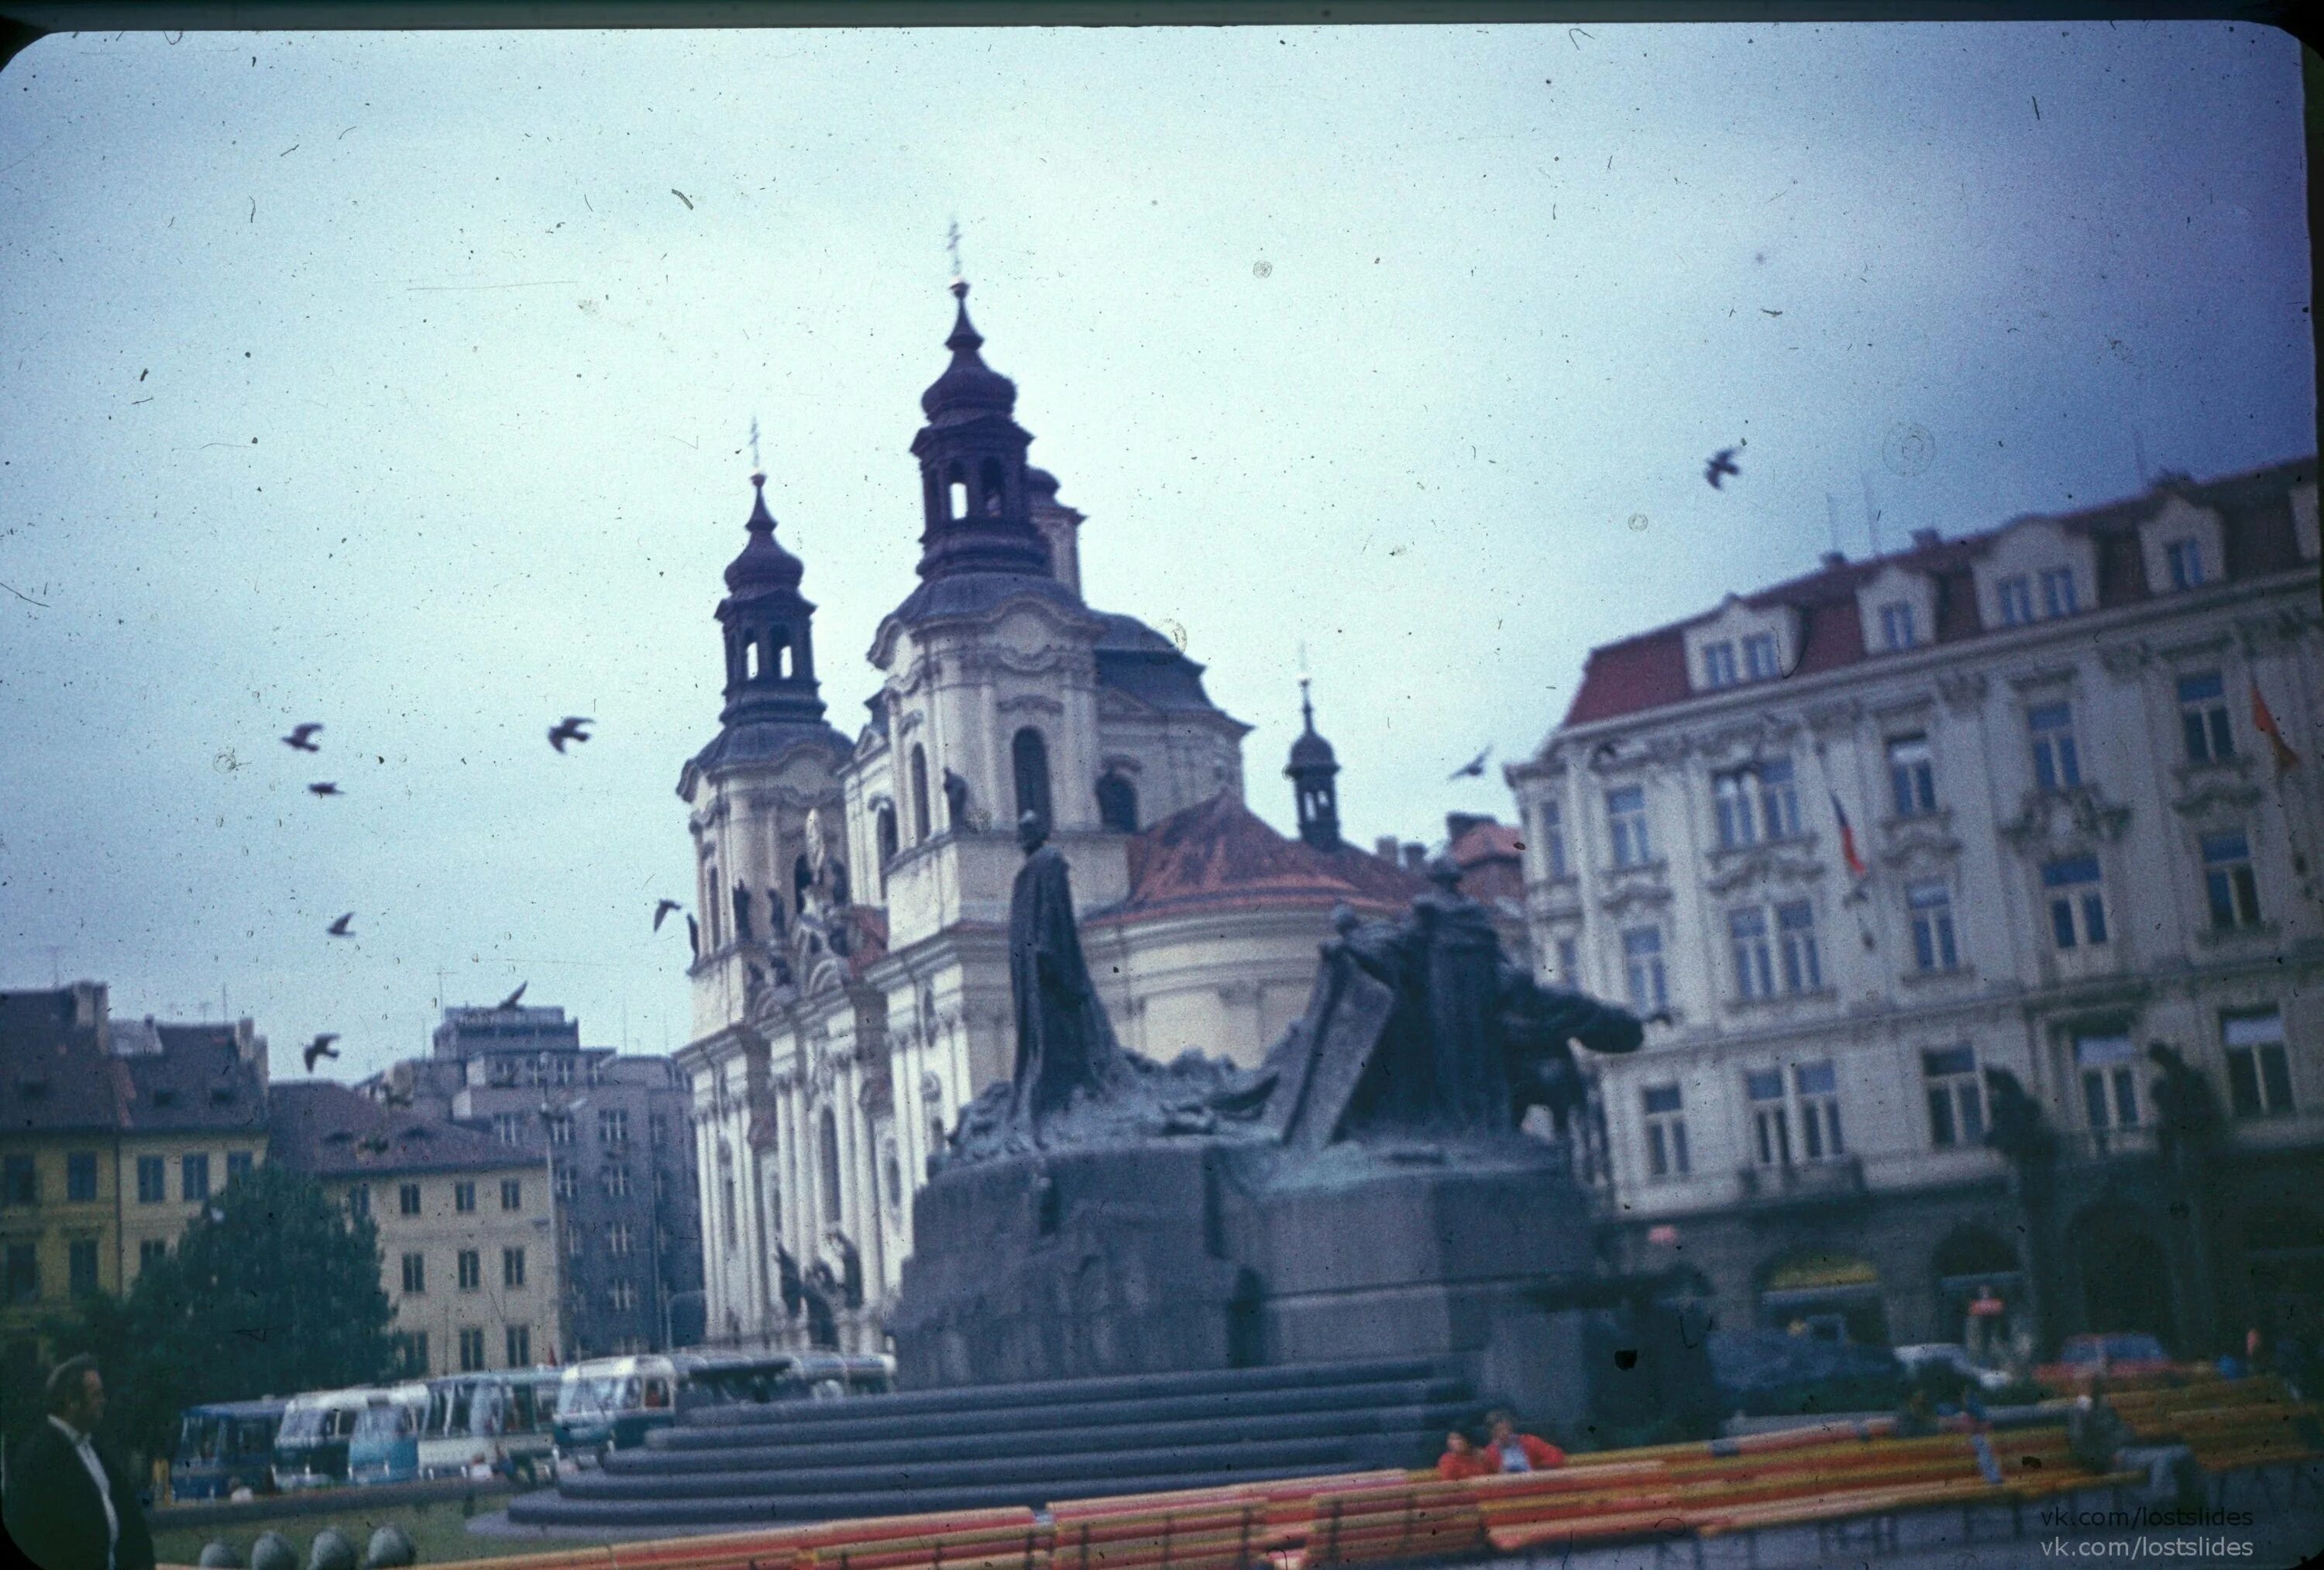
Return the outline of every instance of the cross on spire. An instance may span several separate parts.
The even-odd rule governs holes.
[[[760,458],[760,431],[758,419],[754,412],[751,421],[749,436],[753,472],[759,472],[761,468]]]
[[[950,223],[947,234],[946,244],[951,262],[952,275],[954,280],[962,280],[963,274],[960,254],[961,228],[955,216]]]

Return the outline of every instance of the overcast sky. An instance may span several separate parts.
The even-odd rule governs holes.
[[[647,929],[654,899],[692,891],[678,770],[717,724],[719,570],[742,545],[754,415],[783,542],[804,558],[831,719],[852,736],[875,681],[862,651],[916,580],[918,394],[945,364],[947,223],[956,216],[988,362],[1017,381],[1033,455],[1082,510],[1086,595],[1183,637],[1219,702],[1246,721],[1250,805],[1282,827],[1303,647],[1352,837],[1438,838],[1446,809],[1510,813],[1505,785],[1444,776],[1489,742],[1498,761],[1536,748],[1571,700],[1586,649],[1812,567],[1838,528],[1852,556],[1917,527],[1959,533],[2135,491],[2137,458],[2209,477],[2309,452],[2315,431],[2297,44],[2247,24],[1406,28],[49,37],[0,75],[0,987],[103,978],[124,1015],[254,1015],[285,1074],[306,1035],[341,1032],[347,1078],[420,1049],[438,1000],[564,1004],[593,1042],[659,1051],[687,1033],[684,933]],[[543,734],[565,712],[596,717],[598,739],[560,759]],[[1703,461],[1739,443],[1741,477],[1714,493]],[[308,719],[327,725],[313,760],[274,739]]]

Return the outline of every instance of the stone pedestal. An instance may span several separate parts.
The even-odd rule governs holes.
[[[1292,1158],[1273,1145],[1200,1139],[1026,1155],[960,1166],[937,1174],[916,1198],[914,1253],[906,1264],[891,1329],[904,1387],[932,1388],[1126,1373],[1415,1358],[1439,1360],[1547,1419],[1580,1410],[1579,1330],[1533,1306],[1526,1290],[1592,1273],[1587,1207],[1561,1146],[1515,1135],[1471,1144],[1384,1150],[1351,1145]]]

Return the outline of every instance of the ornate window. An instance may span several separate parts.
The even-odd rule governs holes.
[[[2135,1051],[2127,1032],[2110,1030],[2077,1033],[2072,1040],[2073,1057],[2081,1082],[2085,1115],[2089,1127],[2095,1131],[2136,1128],[2141,1122]]]
[[[1642,1088],[1641,1096],[1648,1171],[1650,1178],[1683,1177],[1691,1172],[1688,1146],[1680,1086],[1675,1083]]]
[[[2181,678],[2176,684],[2187,763],[2198,765],[2225,760],[2235,754],[2233,732],[2224,695],[2223,679],[2218,672],[2209,672]]]
[[[1784,991],[1794,994],[1821,990],[1822,985],[1812,904],[1803,900],[1778,904],[1775,908],[1780,953],[1780,976]]]
[[[2257,925],[2260,921],[2255,879],[2247,835],[2240,831],[2205,836],[2200,842],[2213,930],[2227,931]]]
[[[2070,705],[2063,702],[2034,707],[2026,713],[2036,788],[2043,792],[2055,792],[2080,785],[2081,778]]]
[[[1916,732],[1889,739],[1886,748],[1895,813],[1900,819],[1928,815],[1937,812],[1937,800],[1933,784],[1932,754],[1926,733]]]
[[[2292,1112],[2294,1106],[2282,1015],[2276,1008],[2263,1011],[2227,1014],[2221,1019],[2231,1111],[2237,1117],[2276,1116]]]
[[[1661,930],[1654,925],[1626,930],[1621,935],[1628,1004],[1634,1012],[1644,1014],[1667,1007],[1667,992]]]
[[[1960,962],[1949,884],[1940,877],[1915,881],[1905,886],[1907,914],[1911,924],[1916,968],[1923,973],[1955,970]]]
[[[2043,865],[2041,877],[2048,896],[2053,941],[2061,951],[2107,943],[2108,934],[2099,864],[2093,854],[2056,859]]]
[[[1613,859],[1616,867],[1639,866],[1650,860],[1652,855],[1642,786],[1631,785],[1607,792],[1606,802]]]
[[[1017,814],[1020,819],[1025,813],[1034,813],[1045,827],[1053,825],[1048,759],[1045,739],[1038,730],[1028,726],[1017,730],[1011,744]]]
[[[1542,799],[1537,813],[1538,828],[1547,874],[1550,878],[1561,880],[1569,876],[1568,856],[1562,818],[1562,804],[1554,797]]]
[[[1746,999],[1771,997],[1775,990],[1772,959],[1766,911],[1762,907],[1751,906],[1729,912],[1729,923],[1738,996]]]
[[[1939,1147],[1974,1147],[1982,1143],[1985,1129],[1983,1096],[1973,1046],[1964,1043],[1949,1048],[1922,1051],[1921,1057],[1924,1076],[1932,1143]]]

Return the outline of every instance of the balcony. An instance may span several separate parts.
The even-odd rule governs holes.
[[[1830,1159],[1785,1164],[1745,1166],[1738,1171],[1738,1201],[1747,1208],[1845,1204],[1863,1199],[1868,1193],[1860,1158],[1854,1154]]]

